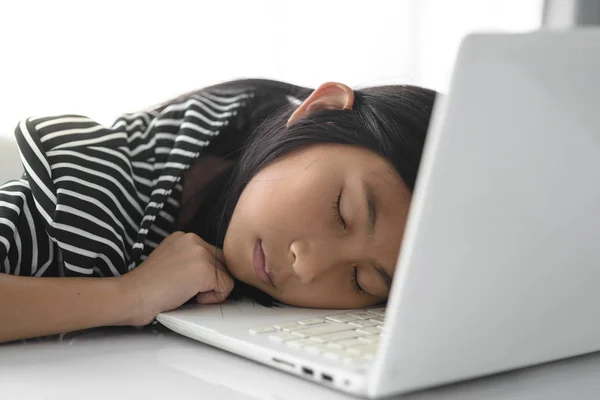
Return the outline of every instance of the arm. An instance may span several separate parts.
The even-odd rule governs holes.
[[[139,267],[120,277],[102,278],[45,278],[14,276],[0,273],[0,343],[2,342],[101,326],[128,325],[147,325],[158,313],[175,309],[195,296],[197,302],[203,304],[217,303],[225,300],[233,288],[234,282],[225,270],[224,259],[221,251],[205,242],[199,236],[189,233],[175,232],[167,237]]]
[[[0,343],[8,341],[52,334],[100,326],[127,325],[131,318],[131,312],[135,307],[135,299],[118,278],[45,278],[14,276],[0,273]]]

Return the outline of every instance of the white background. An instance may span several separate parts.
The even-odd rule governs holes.
[[[475,31],[523,32],[537,29],[540,25],[542,0],[313,0],[291,1],[282,0],[138,1],[27,1],[1,2],[0,9],[0,136],[10,136],[19,119],[29,116],[69,113],[88,115],[108,125],[121,112],[134,111],[184,92],[221,81],[243,77],[265,77],[313,87],[326,80],[338,80],[356,87],[390,83],[413,83],[445,92],[459,42],[465,34]]]

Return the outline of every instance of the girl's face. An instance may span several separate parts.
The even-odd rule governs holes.
[[[385,301],[388,297],[405,225],[411,194],[399,176],[385,159],[367,150],[351,146],[330,144],[313,146],[293,153],[269,165],[252,178],[244,190],[237,204],[225,237],[224,252],[227,266],[234,277],[261,290],[280,301],[291,305],[319,308],[361,308]]]

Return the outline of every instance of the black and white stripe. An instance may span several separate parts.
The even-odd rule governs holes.
[[[149,111],[123,115],[109,128],[83,116],[67,115],[28,119],[20,122],[15,131],[25,173],[22,179],[8,182],[0,187],[0,272],[28,276],[115,276],[123,274],[137,265],[174,229],[182,190],[181,180],[184,172],[222,130],[235,122],[239,112],[255,94],[243,86],[236,90],[228,89],[226,95],[210,89],[192,94],[158,111]]]

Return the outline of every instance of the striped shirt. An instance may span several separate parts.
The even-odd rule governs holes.
[[[239,80],[225,83],[187,94],[153,109],[122,115],[110,128],[76,114],[27,119],[20,122],[15,131],[24,171],[21,179],[10,181],[0,186],[0,272],[26,276],[118,276],[136,267],[175,229],[182,191],[183,173],[208,149],[226,154],[242,146],[245,138],[267,116],[286,104],[298,102],[308,94],[306,89],[274,81],[258,80]]]

